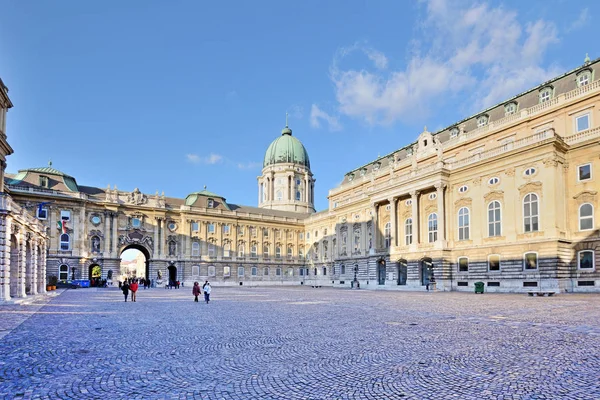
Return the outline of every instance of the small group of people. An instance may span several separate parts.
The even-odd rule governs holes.
[[[130,291],[131,293],[131,301],[136,302],[136,293],[139,287],[138,280],[139,279],[131,279],[129,280],[125,280],[125,282],[121,285],[121,289],[124,295],[124,299],[126,303],[128,297]],[[144,281],[146,280],[142,279],[140,280]]]
[[[194,302],[198,302],[198,297],[203,291],[204,295],[204,299],[207,304],[209,303],[210,299],[211,290],[211,286],[207,279],[201,288],[198,281],[194,282],[194,286],[193,287],[192,292],[194,296]]]

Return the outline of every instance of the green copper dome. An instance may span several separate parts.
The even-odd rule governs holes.
[[[290,163],[299,164],[310,168],[310,163],[308,154],[305,148],[299,140],[292,136],[292,130],[286,126],[282,131],[281,136],[274,140],[267,149],[264,160],[263,167],[279,163]]]

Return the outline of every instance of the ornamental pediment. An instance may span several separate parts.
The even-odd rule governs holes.
[[[472,202],[472,199],[470,198],[462,198],[454,202],[456,208],[467,207],[471,206]]]
[[[488,202],[494,200],[503,200],[504,195],[504,191],[500,190],[494,190],[496,191],[491,191],[484,195],[484,198],[486,202]]]
[[[539,181],[535,181],[533,182],[529,182],[523,185],[522,185],[518,188],[520,193],[522,194],[532,192],[538,192],[540,191],[542,187],[542,183]]]
[[[583,203],[586,202],[595,202],[597,198],[597,192],[595,191],[591,191],[587,190],[581,192],[574,196],[572,197],[576,200]]]

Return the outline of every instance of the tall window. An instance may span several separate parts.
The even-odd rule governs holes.
[[[288,257],[292,257],[293,255],[293,249],[292,245],[288,245],[287,250],[287,255]]]
[[[437,213],[433,213],[428,216],[428,239],[429,243],[433,243],[433,242],[437,241],[438,234]]]
[[[258,273],[257,267],[252,267],[251,270],[251,275],[253,276],[257,276],[257,271]]]
[[[299,247],[298,254],[299,258],[303,258],[304,256],[304,251],[303,247]]]
[[[539,230],[538,197],[535,193],[531,193],[526,195],[523,202],[524,212],[524,232],[535,232]]]
[[[242,266],[238,267],[238,277],[243,277],[245,273],[244,267],[240,267]]]
[[[70,221],[71,212],[68,210],[61,210],[61,220],[64,221]]]
[[[193,242],[192,245],[192,256],[200,256],[200,243],[198,242]]]
[[[238,257],[244,257],[244,244],[242,243],[238,245]]]
[[[529,252],[524,254],[523,258],[524,268],[526,270],[534,270],[538,269],[538,257],[537,253],[533,252]]]
[[[216,275],[216,267],[213,265],[209,266],[208,267],[208,276],[213,277]]]
[[[500,202],[496,201],[492,201],[488,206],[488,236],[490,237],[501,236],[501,213]]]
[[[413,233],[412,224],[412,218],[408,218],[405,222],[405,244],[407,245],[411,245],[412,243],[412,231]]]
[[[358,228],[354,229],[354,253],[360,253],[361,249],[360,242],[360,230],[361,229]]]
[[[593,211],[593,205],[588,203],[584,203],[579,208],[579,230],[590,230],[594,228]]]
[[[263,276],[268,276],[269,274],[269,267],[264,267],[263,270]]]
[[[385,241],[384,246],[385,248],[389,248],[391,245],[391,222],[387,222],[384,227],[384,233]]]
[[[64,233],[60,235],[60,248],[62,251],[66,251],[70,250],[70,237],[68,234]]]
[[[576,131],[579,132],[590,129],[590,123],[589,114],[585,114],[576,118]]]
[[[466,257],[459,257],[458,260],[458,268],[459,272],[468,272],[468,258]]]
[[[223,257],[230,257],[230,243],[228,242],[226,242],[223,247]]]
[[[276,257],[279,258],[281,257],[281,248],[282,247],[278,246],[276,248]]]
[[[256,245],[252,245],[251,248],[251,252],[250,256],[253,257],[257,257],[257,247]]]
[[[214,200],[209,198],[207,204],[207,208],[214,208]]]
[[[192,276],[199,276],[200,274],[200,267],[198,266],[192,266]]]
[[[199,223],[197,222],[192,222],[191,225],[192,232],[198,232],[199,230]]]
[[[69,268],[67,265],[63,264],[59,267],[59,275],[58,279],[62,281],[68,280],[68,274]]]
[[[460,210],[459,208],[458,217],[459,240],[469,240],[469,228],[470,224],[469,219],[469,209],[463,206]]]
[[[215,231],[215,225],[213,223],[209,223],[208,226],[208,233],[214,233]]]
[[[593,250],[585,250],[578,252],[578,268],[580,269],[593,270],[595,267],[595,254]]]
[[[590,163],[578,166],[578,181],[583,181],[590,180],[591,178],[591,165]]]
[[[223,233],[226,235],[230,234],[230,225],[226,224],[223,227]]]
[[[211,257],[215,257],[216,255],[216,251],[215,244],[213,243],[209,243],[208,246],[208,256]]]
[[[490,255],[488,258],[488,270],[491,271],[500,271],[500,256],[498,255]]]
[[[230,275],[230,266],[224,266],[223,269],[223,276],[225,277],[229,277]]]
[[[276,198],[279,202],[280,201],[283,199],[283,195],[281,190],[278,190],[276,193]]]

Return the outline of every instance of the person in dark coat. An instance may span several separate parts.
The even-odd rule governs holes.
[[[198,297],[201,293],[201,289],[198,282],[194,282],[194,284],[192,292],[194,296],[194,302],[198,302]]]
[[[121,287],[121,289],[124,295],[125,302],[127,302],[127,300],[129,292],[129,285],[127,281],[125,281]]]

